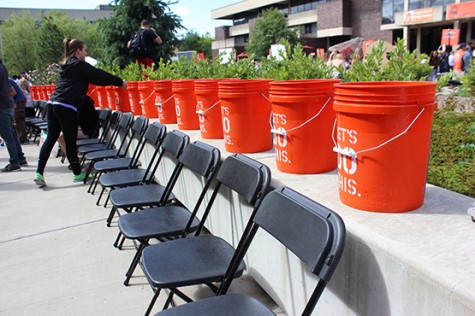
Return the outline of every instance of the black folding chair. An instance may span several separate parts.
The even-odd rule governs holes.
[[[94,177],[88,190],[93,195],[97,186],[99,177],[104,173],[137,168],[141,166],[140,158],[147,144],[154,146],[158,146],[166,135],[166,126],[158,122],[154,122],[148,126],[140,143],[136,145],[132,156],[96,162],[94,168]]]
[[[84,155],[84,164],[88,165],[86,171],[86,175],[84,179],[84,183],[86,183],[93,168],[96,162],[108,159],[118,158],[122,158],[130,154],[129,151],[132,145],[138,146],[142,139],[148,124],[148,119],[144,116],[140,116],[135,119],[132,125],[133,115],[129,114],[132,116],[128,126],[125,129],[126,133],[124,138],[121,142],[120,146],[116,149],[109,149],[98,151],[91,152]],[[122,116],[126,117],[127,115]]]
[[[216,290],[212,283],[222,281],[233,256],[234,248],[222,238],[209,235],[200,235],[206,219],[213,205],[208,205],[201,221],[193,237],[178,239],[145,247],[142,253],[142,260],[143,270],[150,283],[155,290],[155,294],[145,314],[149,315],[154,304],[159,295],[161,289],[167,288],[171,291],[165,307],[170,303],[174,294],[188,302],[192,300],[177,288],[177,287],[200,284],[205,284]],[[231,197],[231,201],[238,195],[237,200],[253,209],[251,219],[260,204],[268,189],[271,177],[270,169],[265,165],[244,155],[234,154],[224,160],[216,177],[217,182],[211,197],[211,202],[215,199],[218,193]],[[239,261],[239,266],[234,275],[238,278],[242,274],[245,267],[244,262]],[[244,231],[243,236],[247,236],[252,225],[248,224]]]
[[[220,163],[220,151],[216,148],[198,141],[188,145],[180,156],[176,170],[167,184],[164,195],[161,199],[161,203],[165,204],[168,199],[178,180],[181,178],[181,183],[185,183],[186,187],[193,187],[197,190],[187,190],[187,196],[189,200],[197,200],[194,202],[188,202],[192,205],[192,211],[188,210],[185,206],[176,204],[172,205],[165,205],[155,208],[144,209],[142,211],[126,214],[120,217],[118,223],[120,233],[116,241],[116,245],[121,234],[126,238],[140,242],[135,255],[135,256],[126,274],[126,279],[123,284],[128,285],[131,277],[140,259],[143,249],[149,245],[150,239],[154,238],[161,241],[183,237],[197,229],[200,222],[197,215],[203,202]],[[183,176],[185,169],[191,172],[188,177]],[[190,196],[199,191],[194,198]]]
[[[127,115],[124,119],[123,117],[125,114],[116,110],[112,115],[110,123],[110,129],[111,136],[104,142],[82,145],[78,147],[78,154],[81,158],[82,163],[82,157],[86,154],[90,152],[101,150],[110,149],[114,149],[116,146],[116,142],[119,142],[121,138],[118,136],[124,137],[124,128],[123,130],[124,123],[121,127],[121,123],[128,122],[132,118],[133,120],[133,115],[130,113],[126,113]]]
[[[189,143],[189,136],[175,129],[167,134],[158,150],[159,152],[158,158],[151,162],[146,170],[138,169],[125,170],[104,174],[99,178],[99,182],[102,187],[110,189],[108,197],[113,205],[107,220],[107,226],[110,226],[112,220],[118,209],[123,209],[127,212],[131,211],[136,199],[144,195],[152,194],[156,197],[162,198],[166,186],[159,184],[153,184],[155,173],[160,166],[165,164],[164,160],[172,163],[174,170],[177,166],[178,160],[184,149]],[[155,198],[153,203],[146,206],[157,206],[161,204]],[[172,193],[170,199],[174,198]],[[174,174],[172,170],[170,174]]]
[[[81,146],[92,144],[96,143],[107,142],[108,131],[109,131],[111,125],[110,122],[112,116],[112,112],[110,109],[106,108],[107,109],[101,109],[99,114],[98,117],[98,121],[99,137],[95,138],[90,138],[77,140],[76,144],[78,147]]]
[[[314,201],[287,187],[280,187],[266,195],[250,223],[249,233],[241,239],[231,262],[222,280],[221,286],[217,292],[218,296],[183,305],[160,312],[156,315],[165,316],[204,315],[209,316],[228,315],[232,316],[265,315],[275,315],[272,311],[252,297],[238,294],[225,295],[235,275],[240,269],[241,263],[257,232],[260,228],[264,230],[297,256],[319,280],[302,313],[306,316],[311,314],[338,264],[343,253],[345,242],[346,230],[343,222],[338,214]],[[168,266],[175,256],[186,255],[180,245],[174,245],[165,242],[159,251],[155,250],[162,245],[147,247],[143,252],[143,265],[148,278],[158,288],[163,282],[167,287],[182,286],[176,277],[186,269],[181,266]],[[195,262],[197,252],[201,248],[194,248],[192,253],[180,259],[184,261]],[[162,258],[164,247],[173,246],[166,254],[165,258]],[[189,277],[197,281],[198,275],[193,275]],[[203,257],[198,255],[206,261],[213,261]],[[185,243],[179,240],[175,243]],[[173,276],[166,276],[169,272]]]

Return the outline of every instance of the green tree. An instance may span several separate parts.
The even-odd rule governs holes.
[[[127,48],[127,43],[135,32],[140,28],[140,22],[144,19],[148,19],[159,35],[162,39],[163,43],[156,48],[157,52],[156,58],[170,59],[169,58],[178,42],[174,32],[178,29],[183,28],[180,18],[171,12],[168,6],[164,1],[150,0],[114,0],[112,6],[114,7],[114,11],[111,17],[100,21],[100,28],[104,38],[104,61],[108,63],[117,58],[122,68],[132,61]]]
[[[299,42],[299,40],[296,31],[288,28],[287,21],[284,14],[280,12],[277,8],[263,10],[261,17],[256,22],[250,33],[250,39],[245,51],[249,53],[254,54],[256,59],[261,59],[267,56],[270,46],[276,44],[285,39],[292,47]]]
[[[45,64],[56,63],[60,62],[63,55],[63,49],[62,51],[64,37],[63,34],[56,24],[53,17],[49,16],[43,16],[41,20],[41,25],[38,30],[38,38],[40,45],[38,45],[38,50],[40,65],[36,65],[41,67],[41,64]]]
[[[13,15],[9,20],[5,20],[0,29],[2,42],[1,48],[2,56],[10,74],[18,74],[35,68],[38,59],[37,48],[36,29],[35,20],[29,15],[25,13],[19,16]]]
[[[193,51],[202,52],[206,58],[211,59],[212,57],[212,42],[215,40],[207,33],[201,37],[196,31],[191,30],[181,37],[177,48],[181,51]]]

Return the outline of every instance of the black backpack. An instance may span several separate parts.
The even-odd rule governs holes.
[[[145,56],[145,52],[146,48],[145,49],[143,31],[144,30],[140,30],[135,33],[130,42],[130,50],[129,52],[132,57],[138,58],[142,58]]]

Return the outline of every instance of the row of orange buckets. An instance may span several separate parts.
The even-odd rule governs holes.
[[[30,86],[30,92],[33,100],[41,100],[48,101],[53,93],[57,85],[53,84],[49,84],[51,85],[42,85]]]
[[[267,80],[189,80],[172,83],[179,129],[200,129],[204,138],[207,132],[217,133],[212,137],[219,137],[222,130],[226,150],[230,152],[250,153],[266,151],[275,148],[277,168],[284,172],[302,174],[324,173],[338,168],[339,197],[343,203],[359,209],[377,212],[401,212],[413,210],[421,206],[424,200],[433,113],[436,109],[435,96],[435,84],[427,82],[381,82],[341,83],[336,80],[273,81]],[[196,103],[198,121],[193,112]]]
[[[277,168],[284,172],[300,174],[324,173],[338,168],[338,181],[340,201],[354,208],[376,212],[402,212],[416,209],[423,204],[424,198],[433,113],[436,108],[435,97],[435,84],[428,82],[377,82],[341,83],[337,80],[303,80],[281,81],[261,80],[201,79],[197,80],[169,80],[129,83],[128,93],[130,110],[136,115],[140,114],[159,118],[160,122],[167,124],[176,122],[179,129],[188,130],[199,129],[203,138],[223,138],[226,151],[244,153],[264,152],[274,148]],[[101,107],[105,102],[99,101]]]

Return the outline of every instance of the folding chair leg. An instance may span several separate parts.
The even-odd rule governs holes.
[[[170,292],[163,308],[163,310],[167,309],[170,305],[170,303],[173,307],[175,304],[173,302],[173,297],[174,293],[175,292],[171,291]]]
[[[107,227],[110,227],[112,220],[117,210],[115,206],[112,206],[111,210],[107,219]]]
[[[110,199],[110,191],[105,201],[104,207],[107,207],[109,199]]]
[[[122,236],[122,234],[123,233],[119,232],[113,245],[115,248],[118,248],[120,240]]]
[[[143,249],[147,246],[148,243],[142,242],[141,241],[139,247],[137,250],[129,268],[127,272],[126,273],[126,278],[124,282],[124,285],[127,286],[129,285],[130,278],[131,278],[134,271],[140,260],[142,253]]]
[[[100,201],[105,190],[105,188],[103,187],[96,202],[96,205],[99,206],[100,202]]]
[[[145,313],[145,316],[149,316],[154,305],[160,293],[161,289],[159,288],[157,289],[156,289],[155,293]]]
[[[124,242],[125,242],[125,237],[122,237],[122,238],[118,246],[118,249],[121,250],[122,250]]]
[[[92,179],[88,188],[87,193],[91,193],[91,191],[95,183],[95,181],[97,176],[95,173]]]
[[[96,189],[99,182],[99,179],[102,174],[102,172],[98,172],[100,173],[95,175],[95,180],[96,180],[94,184],[94,187],[92,189],[92,194],[94,194]]]
[[[91,160],[86,171],[86,172],[83,182],[85,184],[87,183],[89,176],[89,175],[91,172],[95,162],[94,160]]]

